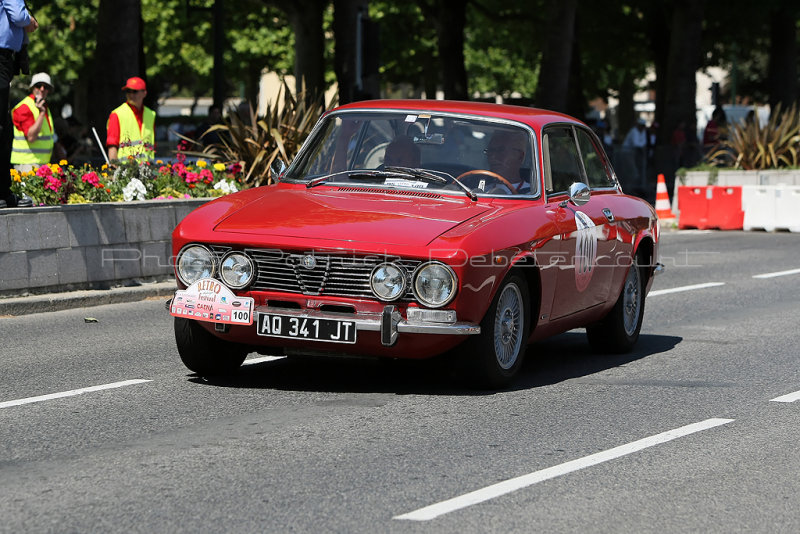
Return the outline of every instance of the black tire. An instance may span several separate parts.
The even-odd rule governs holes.
[[[239,368],[249,352],[244,346],[222,340],[210,333],[194,320],[176,317],[174,323],[175,337],[180,358],[188,369],[203,376],[216,376],[228,374]]]
[[[607,316],[597,323],[590,325],[586,328],[587,336],[591,347],[596,351],[604,353],[619,354],[631,351],[638,339],[642,324],[645,302],[644,288],[645,284],[645,275],[638,258],[634,258],[633,264],[629,268],[622,289],[614,306]]]
[[[518,275],[512,274],[506,278],[496,294],[486,314],[481,322],[481,334],[469,339],[463,346],[468,360],[471,384],[481,388],[494,389],[505,387],[511,382],[522,366],[529,336],[530,322],[530,299],[528,285],[524,278]]]

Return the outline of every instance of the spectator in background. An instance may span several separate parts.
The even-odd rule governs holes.
[[[703,136],[703,145],[704,153],[707,155],[719,145],[721,141],[727,139],[727,120],[725,112],[721,106],[717,106],[713,112],[711,120],[709,120],[705,128]]]
[[[3,0],[0,4],[0,208],[32,205],[32,200],[28,198],[19,199],[11,193],[10,165],[11,143],[11,122],[8,114],[9,104],[9,91],[11,80],[21,69],[27,74],[27,66],[21,66],[18,60],[24,57],[20,55],[27,32],[33,32],[38,28],[38,24],[28,11],[23,0]]]
[[[648,136],[646,128],[646,121],[640,118],[634,127],[629,130],[623,142],[623,148],[633,153],[633,159],[636,175],[636,181],[639,187],[644,188],[646,175]]]
[[[222,122],[222,114],[220,106],[216,105],[213,105],[209,107],[207,120],[198,127],[197,132],[204,147],[215,144],[219,144],[221,140],[219,131],[208,131],[211,127]]]
[[[33,167],[49,163],[53,152],[55,137],[55,126],[53,117],[47,105],[47,97],[53,88],[50,76],[46,73],[41,72],[33,75],[31,82],[31,93],[20,101],[13,109],[12,116],[14,136],[12,145],[11,162],[18,171],[25,172],[30,171]]]
[[[144,106],[144,99],[147,94],[145,81],[137,76],[127,79],[126,85],[122,87],[126,94],[126,102],[112,111],[109,117],[107,125],[107,147],[109,160],[124,159],[132,156],[138,159],[153,159],[155,155],[155,132],[154,127],[156,112]]]

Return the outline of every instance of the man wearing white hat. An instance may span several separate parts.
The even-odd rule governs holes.
[[[49,74],[44,73],[35,73],[32,78],[31,83],[32,93],[26,97],[13,108],[12,117],[14,132],[12,147],[11,162],[17,170],[28,171],[33,167],[49,163],[54,145],[54,122],[46,101],[47,96],[53,88]]]

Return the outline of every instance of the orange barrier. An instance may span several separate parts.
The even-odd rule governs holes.
[[[742,208],[742,186],[736,186],[726,187],[722,186],[679,186],[678,193],[680,210],[679,229],[691,228],[704,229],[717,228],[723,230],[735,230],[743,228],[744,218],[744,212]]]

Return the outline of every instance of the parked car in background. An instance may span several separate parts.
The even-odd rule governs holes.
[[[350,354],[389,358],[427,358],[452,351],[451,364],[463,368],[478,386],[495,388],[507,385],[519,370],[530,342],[583,326],[593,347],[602,352],[627,352],[637,343],[647,294],[656,271],[659,233],[655,211],[644,200],[624,195],[599,141],[586,125],[566,115],[538,109],[480,103],[419,100],[381,100],[344,105],[323,116],[289,168],[282,169],[278,183],[222,197],[194,210],[172,233],[179,289],[170,304],[179,354],[188,369],[207,376],[232,371],[253,351],[289,354]]]

